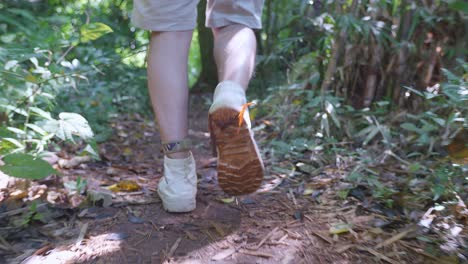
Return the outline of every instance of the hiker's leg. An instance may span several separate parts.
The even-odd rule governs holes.
[[[208,0],[207,25],[213,29],[214,39],[214,55],[218,71],[219,83],[214,91],[213,102],[209,111],[209,125],[212,138],[216,147],[218,159],[218,181],[221,188],[227,193],[233,195],[239,195],[251,193],[257,190],[260,186],[263,178],[264,168],[259,151],[254,139],[251,129],[249,114],[246,108],[246,97],[245,93],[254,71],[256,48],[256,39],[252,28],[261,28],[261,10],[264,3],[260,0],[236,0],[226,1]]]
[[[234,24],[223,27],[213,29],[214,39],[214,55],[217,66],[219,79],[220,82],[229,80],[239,84],[245,91],[254,71],[256,51],[256,39],[253,30],[244,25],[238,24]]]
[[[172,32],[152,32],[149,48],[148,63],[148,85],[153,107],[160,130],[161,138],[162,142],[170,142],[179,141],[187,137],[188,129],[188,75],[187,68],[189,47],[192,37],[192,31],[176,31]],[[178,153],[168,154],[172,158],[183,158],[187,157],[187,153]]]
[[[152,31],[151,36],[148,57],[148,86],[155,115],[159,126],[161,141],[168,144],[163,144],[164,155],[164,173],[158,185],[158,193],[161,198],[163,206],[168,212],[188,212],[194,210],[196,205],[197,182],[195,160],[187,147],[176,143],[186,138],[188,131],[188,77],[187,68],[189,48],[192,37],[192,32],[196,25],[196,10],[197,0],[159,0],[155,1],[141,0],[134,0],[134,8],[132,14],[132,21],[136,26]]]
[[[148,59],[148,86],[155,115],[159,125],[162,142],[171,142],[183,140],[187,135],[188,89],[187,64],[189,48],[193,31],[196,25],[196,17],[198,0],[179,0],[175,1],[169,0],[134,0],[131,17],[133,25],[151,31]],[[187,153],[169,155],[172,157],[177,158],[187,157]]]
[[[257,29],[261,28],[261,17],[264,0],[232,0],[230,1],[208,0],[206,16],[206,26],[212,28],[214,36],[214,55],[218,70],[219,82],[229,80],[239,84],[245,91],[253,74],[255,64],[256,44],[256,40],[255,35],[252,29]]]

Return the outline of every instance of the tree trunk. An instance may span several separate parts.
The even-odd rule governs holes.
[[[218,82],[217,70],[214,58],[213,51],[214,46],[212,33],[210,29],[205,27],[205,22],[206,0],[201,0],[198,5],[198,15],[197,22],[198,38],[200,49],[201,70],[197,81],[192,88],[192,91],[197,92],[205,92],[212,91]]]
[[[392,98],[395,105],[400,106],[403,104],[403,100],[401,88],[402,84],[407,84],[407,81],[402,83],[403,80],[405,80],[405,72],[407,68],[407,61],[409,54],[408,40],[409,40],[410,29],[412,22],[413,12],[407,9],[408,5],[407,1],[402,1],[401,4],[400,22],[398,31],[397,38],[401,46],[396,60],[397,63],[396,68],[396,75],[393,81],[393,91]]]

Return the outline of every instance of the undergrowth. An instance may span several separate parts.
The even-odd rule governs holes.
[[[468,97],[467,82],[468,66],[466,62],[459,61],[458,75],[444,69],[446,81],[422,92],[407,86],[407,97],[413,95],[421,97],[424,108],[414,112],[392,109],[390,103],[386,101],[377,102],[371,108],[355,109],[348,105],[343,104],[342,99],[330,95],[320,96],[319,92],[293,85],[271,89],[271,94],[263,103],[257,114],[271,123],[270,128],[275,136],[271,143],[273,159],[277,161],[288,159],[300,170],[310,177],[315,177],[325,166],[333,166],[344,170],[348,173],[344,180],[353,184],[350,190],[359,186],[364,187],[371,193],[373,198],[389,207],[409,207],[414,206],[421,208],[432,204],[455,199],[455,194],[466,195],[467,182],[463,175],[466,171],[466,137],[468,106],[467,101]],[[304,172],[304,162],[308,167]]]

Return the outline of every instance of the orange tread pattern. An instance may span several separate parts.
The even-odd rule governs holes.
[[[234,109],[226,108],[220,108],[209,115],[209,127],[212,140],[216,148],[218,155],[217,172],[218,170],[218,182],[223,191],[230,195],[241,195],[255,192],[260,186],[262,182],[264,173],[264,167],[257,147],[252,134],[246,123],[242,122],[239,127],[238,118],[240,113]]]

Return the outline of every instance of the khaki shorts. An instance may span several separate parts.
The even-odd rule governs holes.
[[[192,30],[196,27],[197,9],[198,0],[134,0],[134,5],[132,13],[132,22],[138,27],[153,31],[177,31]],[[233,24],[242,24],[254,29],[261,29],[261,17],[264,0],[207,0],[206,17],[205,26],[213,28],[221,27]]]

